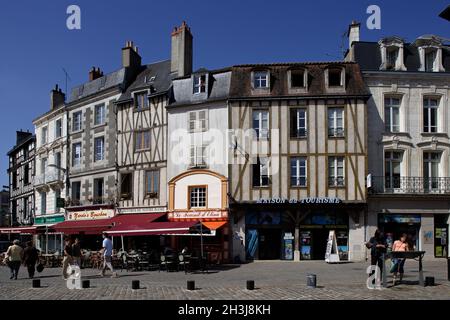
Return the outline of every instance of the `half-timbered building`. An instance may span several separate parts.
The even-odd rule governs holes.
[[[268,259],[305,260],[326,258],[328,238],[332,236],[340,260],[359,260],[364,258],[364,215],[366,204],[365,178],[367,171],[366,102],[369,96],[366,90],[357,64],[344,62],[318,63],[292,63],[241,65],[232,68],[229,104],[229,128],[235,130],[230,147],[229,184],[230,207],[233,232],[233,256],[234,260]]]

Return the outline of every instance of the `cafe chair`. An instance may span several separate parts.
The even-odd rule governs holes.
[[[160,260],[160,265],[159,272],[161,271],[163,267],[165,268],[168,273],[169,271],[169,266],[171,266],[173,265],[173,261],[169,260],[165,255],[161,255]]]
[[[190,261],[187,259],[186,259],[185,255],[181,254],[179,254],[178,257],[178,271],[180,271],[180,267],[183,267],[186,275],[187,273],[188,268],[190,265]]]

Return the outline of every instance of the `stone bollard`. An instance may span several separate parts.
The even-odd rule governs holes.
[[[32,288],[40,288],[40,279],[33,279],[32,282]]]
[[[255,281],[251,280],[247,280],[247,282],[246,286],[247,290],[254,290],[255,286]]]
[[[187,281],[187,290],[195,290],[195,281]]]
[[[82,283],[82,288],[85,289],[90,288],[90,280],[83,280]]]
[[[309,274],[307,277],[307,286],[310,288],[316,288],[317,282],[317,278],[315,274]]]
[[[140,288],[140,281],[138,280],[133,280],[132,283],[132,289],[136,290]]]

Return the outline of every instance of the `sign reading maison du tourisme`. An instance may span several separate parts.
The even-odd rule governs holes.
[[[68,220],[76,221],[77,220],[90,220],[103,219],[112,218],[114,215],[114,210],[112,209],[103,209],[99,210],[91,210],[81,211],[69,212],[68,215]]]
[[[305,204],[338,204],[342,202],[339,198],[319,197],[307,197],[309,198],[298,199],[278,198],[265,198],[259,199],[255,202],[257,203],[264,204],[288,204],[286,203],[294,204],[298,203]]]

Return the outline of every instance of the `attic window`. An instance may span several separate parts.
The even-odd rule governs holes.
[[[206,92],[206,75],[196,75],[195,77],[194,75],[193,92],[195,94],[197,94]]]
[[[436,57],[436,50],[431,49],[426,52],[425,53],[425,71],[429,72],[433,72],[435,68],[434,68]]]
[[[301,88],[305,87],[305,71],[303,70],[292,70],[291,73],[291,87],[294,88]]]
[[[268,82],[269,76],[269,75],[267,71],[257,71],[259,72],[254,72],[254,88],[257,89],[264,88],[268,88],[269,80]]]
[[[400,50],[396,47],[391,48],[387,49],[386,54],[386,70],[395,70],[399,51]]]
[[[328,85],[329,87],[338,86],[342,86],[341,78],[342,70],[340,69],[329,69],[328,72]]]

